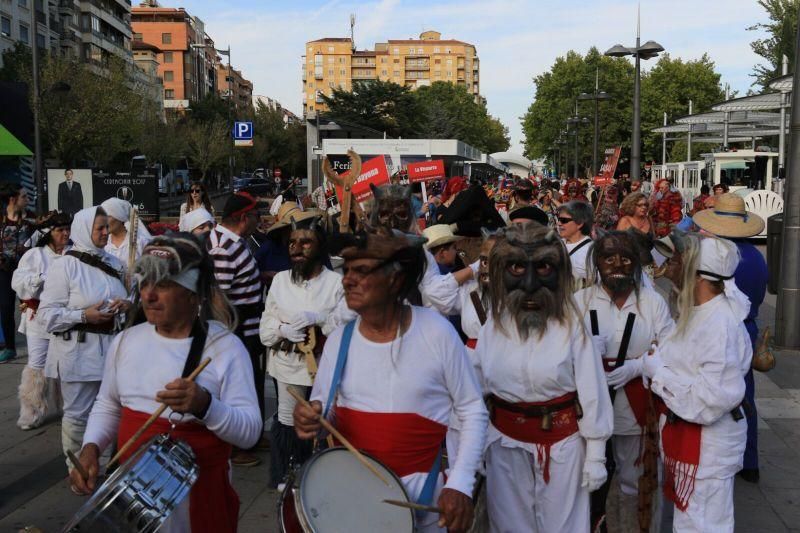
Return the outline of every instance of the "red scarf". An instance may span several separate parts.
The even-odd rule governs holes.
[[[662,442],[664,453],[664,469],[665,473],[664,486],[664,494],[666,498],[673,502],[679,510],[686,511],[690,498],[694,491],[700,456],[702,426],[679,419],[673,422],[667,422],[662,429]]]
[[[189,494],[190,502],[191,533],[235,533],[237,529],[239,505],[239,498],[230,483],[228,459],[231,453],[231,445],[223,441],[204,426],[193,422],[177,424],[170,432],[170,422],[164,418],[158,418],[120,459],[123,463],[143,444],[155,435],[168,432],[176,439],[186,441],[195,453],[199,475]],[[123,407],[118,436],[118,448],[122,446],[141,426],[149,418],[149,414],[136,411]]]

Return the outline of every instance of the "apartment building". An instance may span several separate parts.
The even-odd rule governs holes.
[[[331,95],[335,87],[351,91],[353,83],[377,80],[389,81],[415,88],[441,80],[463,86],[477,99],[481,98],[479,90],[479,59],[474,45],[461,41],[441,38],[441,33],[434,31],[425,31],[418,39],[394,40],[375,44],[374,50],[355,50],[351,38],[326,38],[307,42],[302,68],[303,92],[303,115],[327,110],[321,95]]]
[[[253,106],[253,86],[252,82],[244,78],[241,71],[229,67],[220,62],[217,66],[217,93],[228,99],[232,93],[234,104],[238,109],[244,109]]]
[[[280,112],[285,126],[298,122],[300,119],[291,111],[282,106],[276,99],[267,96],[259,95],[253,95],[253,106],[257,109],[260,103],[270,109]]]

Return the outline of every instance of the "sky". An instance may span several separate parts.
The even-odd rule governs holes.
[[[254,94],[272,97],[299,116],[302,111],[302,61],[306,42],[325,37],[349,37],[349,14],[356,15],[355,38],[357,49],[374,48],[374,43],[394,39],[416,38],[425,30],[438,30],[444,39],[457,39],[475,44],[480,61],[480,92],[487,100],[488,110],[510,129],[511,152],[523,152],[520,118],[536,96],[532,77],[549,70],[556,59],[572,49],[584,54],[593,46],[603,51],[618,43],[628,46],[635,44],[637,4],[641,6],[641,41],[656,40],[671,56],[694,60],[707,51],[723,80],[742,95],[750,88],[752,67],[761,61],[751,50],[749,43],[764,34],[745,29],[758,22],[766,22],[766,16],[755,0],[491,0],[222,0],[159,0],[163,7],[182,7],[205,22],[207,32],[219,48],[231,47],[233,65],[254,83]]]

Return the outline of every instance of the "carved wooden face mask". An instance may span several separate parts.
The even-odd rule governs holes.
[[[596,265],[602,284],[613,293],[623,293],[628,290],[635,288],[636,282],[641,276],[641,265],[639,260],[637,244],[626,233],[614,232],[601,237],[594,243],[594,257]]]
[[[401,185],[387,185],[389,186],[374,187],[372,188],[375,199],[375,205],[373,209],[372,224],[376,226],[381,226],[392,229],[396,229],[407,233],[411,228],[413,220],[412,215],[411,200],[412,192],[410,187]]]

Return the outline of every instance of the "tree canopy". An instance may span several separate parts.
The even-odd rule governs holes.
[[[793,68],[795,60],[795,44],[798,20],[797,18],[800,7],[800,0],[757,0],[767,13],[770,22],[755,24],[746,29],[753,31],[763,30],[767,32],[767,38],[753,40],[750,44],[753,52],[765,59],[766,63],[755,65],[751,75],[754,79],[754,84],[766,90],[769,81],[781,75],[782,71],[782,58],[785,54],[789,58],[790,72]]]

